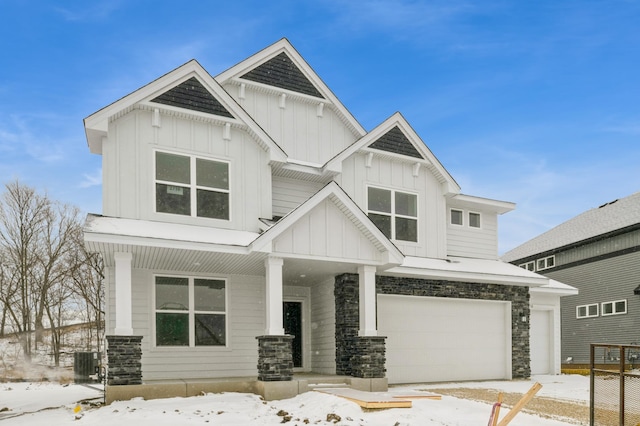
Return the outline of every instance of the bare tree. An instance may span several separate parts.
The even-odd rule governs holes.
[[[41,248],[40,239],[42,234],[50,203],[47,197],[39,195],[33,188],[22,185],[16,180],[6,185],[6,190],[2,197],[2,202],[0,206],[0,242],[2,246],[5,259],[11,267],[9,283],[11,287],[7,292],[9,296],[5,302],[5,306],[13,317],[15,330],[21,337],[24,354],[27,359],[31,359],[32,345],[33,317],[32,313],[37,311],[40,293],[36,289],[37,284],[34,280],[33,271],[38,262],[39,252]]]
[[[88,345],[87,349],[100,348],[101,344],[101,331],[104,320],[103,302],[105,297],[103,281],[104,277],[104,266],[102,257],[96,253],[91,253],[87,251],[80,233],[78,241],[75,245],[75,256],[74,267],[71,274],[73,281],[73,291],[78,296],[85,308],[86,318],[92,325],[88,330],[89,334]],[[95,337],[95,346],[93,346],[93,340]]]

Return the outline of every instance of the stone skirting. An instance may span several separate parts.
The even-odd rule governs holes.
[[[293,374],[293,365],[292,344],[293,336],[287,335],[281,336],[257,336],[259,346],[258,359],[258,381],[288,381],[292,380]]]
[[[119,336],[112,335],[106,336],[107,342],[107,361],[108,367],[107,380],[107,384],[111,386],[118,385],[138,385],[142,383],[142,379],[141,358],[142,354],[141,345],[142,336]]]
[[[351,376],[359,378],[384,378],[386,371],[385,364],[386,360],[385,355],[385,341],[386,337],[376,336],[360,336],[354,339],[354,354],[351,359]]]

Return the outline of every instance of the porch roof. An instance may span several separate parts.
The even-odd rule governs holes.
[[[445,259],[412,257],[408,256],[401,265],[385,271],[385,275],[402,276],[441,280],[488,283],[537,287],[548,285],[550,280],[548,278],[525,269],[499,260],[477,259],[457,257],[449,257]]]

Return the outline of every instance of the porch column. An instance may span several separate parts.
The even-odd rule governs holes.
[[[359,336],[377,336],[376,319],[376,294],[375,277],[376,267],[368,265],[363,265],[358,267],[359,283]]]
[[[114,254],[115,266],[115,301],[116,323],[114,333],[120,336],[129,336],[133,335],[132,318],[132,302],[131,304],[132,294],[131,289],[132,275],[131,271],[132,253],[119,252]]]
[[[269,257],[265,260],[266,278],[266,335],[277,336],[282,336],[285,334],[283,324],[283,285],[282,276],[283,258]]]

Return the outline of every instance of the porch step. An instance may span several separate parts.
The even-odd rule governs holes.
[[[350,384],[343,382],[335,382],[333,383],[309,383],[308,386],[310,389],[314,389],[337,388],[350,388]]]

